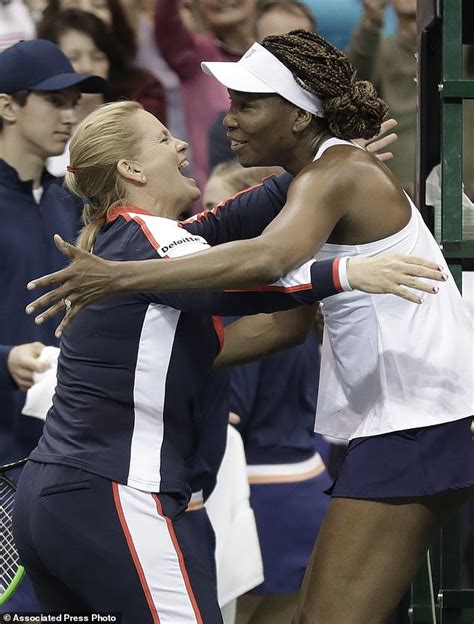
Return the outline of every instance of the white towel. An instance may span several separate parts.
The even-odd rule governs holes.
[[[39,357],[39,362],[47,362],[51,365],[46,371],[39,373],[34,372],[33,377],[34,385],[28,390],[22,414],[45,420],[47,413],[52,405],[52,399],[54,394],[57,381],[57,362],[60,350],[56,347],[48,346],[44,348]]]
[[[226,451],[218,474],[216,488],[205,505],[216,535],[216,562],[219,605],[223,606],[263,582],[263,566],[254,514],[249,502],[250,492],[247,476],[244,448],[240,433],[233,427],[229,425]]]

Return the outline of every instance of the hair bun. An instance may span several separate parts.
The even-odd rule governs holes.
[[[379,98],[373,85],[367,81],[355,81],[343,95],[329,99],[324,102],[325,111],[330,130],[336,136],[347,139],[364,138],[369,139],[379,133],[381,124],[388,110],[386,104]]]
[[[359,107],[364,105],[367,101],[373,98],[377,99],[377,94],[373,84],[367,81],[363,81],[359,80],[353,82],[349,91],[349,95],[355,105]]]

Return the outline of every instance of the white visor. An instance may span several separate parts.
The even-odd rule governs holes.
[[[310,93],[298,85],[290,70],[271,53],[258,43],[255,43],[238,62],[201,62],[201,68],[205,73],[215,78],[228,89],[246,93],[275,93],[302,109],[320,117],[324,117],[322,102],[317,96]]]

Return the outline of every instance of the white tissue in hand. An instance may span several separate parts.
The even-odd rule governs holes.
[[[51,366],[43,372],[33,374],[34,385],[28,390],[24,407],[21,414],[38,418],[44,420],[52,404],[52,400],[57,382],[57,362],[60,350],[56,347],[48,346],[44,348],[39,357],[39,362],[48,362]]]

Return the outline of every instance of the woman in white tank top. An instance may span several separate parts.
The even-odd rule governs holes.
[[[77,309],[94,300],[93,290],[109,294],[131,290],[213,289],[231,289],[269,284],[310,258],[366,256],[366,262],[351,261],[339,276],[343,293],[324,300],[326,325],[316,430],[352,440],[337,481],[332,490],[333,498],[313,553],[302,592],[298,622],[322,624],[363,624],[384,622],[405,592],[444,518],[472,492],[474,473],[470,425],[473,408],[472,331],[451,275],[436,294],[417,306],[421,293],[392,287],[393,272],[400,268],[398,254],[386,264],[385,287],[360,277],[369,266],[379,267],[378,253],[418,254],[433,261],[432,268],[446,263],[418,212],[387,169],[372,155],[349,142],[355,137],[376,135],[387,110],[369,82],[355,81],[355,72],[346,57],[324,39],[301,30],[286,35],[270,37],[252,47],[238,63],[203,63],[203,69],[229,88],[231,103],[225,122],[234,152],[243,166],[279,165],[296,176],[288,191],[286,206],[258,238],[226,244],[186,259],[139,266],[105,266],[65,245],[65,251],[79,262],[55,278],[66,285],[39,300],[35,307],[56,301],[63,295],[73,299]],[[276,316],[271,322],[261,317],[245,320],[229,333],[229,344],[218,360],[227,364],[238,352],[244,358],[257,351],[264,354],[287,343],[309,326],[311,313],[299,310]],[[405,285],[425,290],[416,276],[435,277],[435,272],[413,268]],[[350,283],[362,284],[367,293],[350,291]],[[94,272],[92,287],[82,276]],[[371,295],[381,291],[400,295]],[[37,285],[53,283],[46,278]]]

